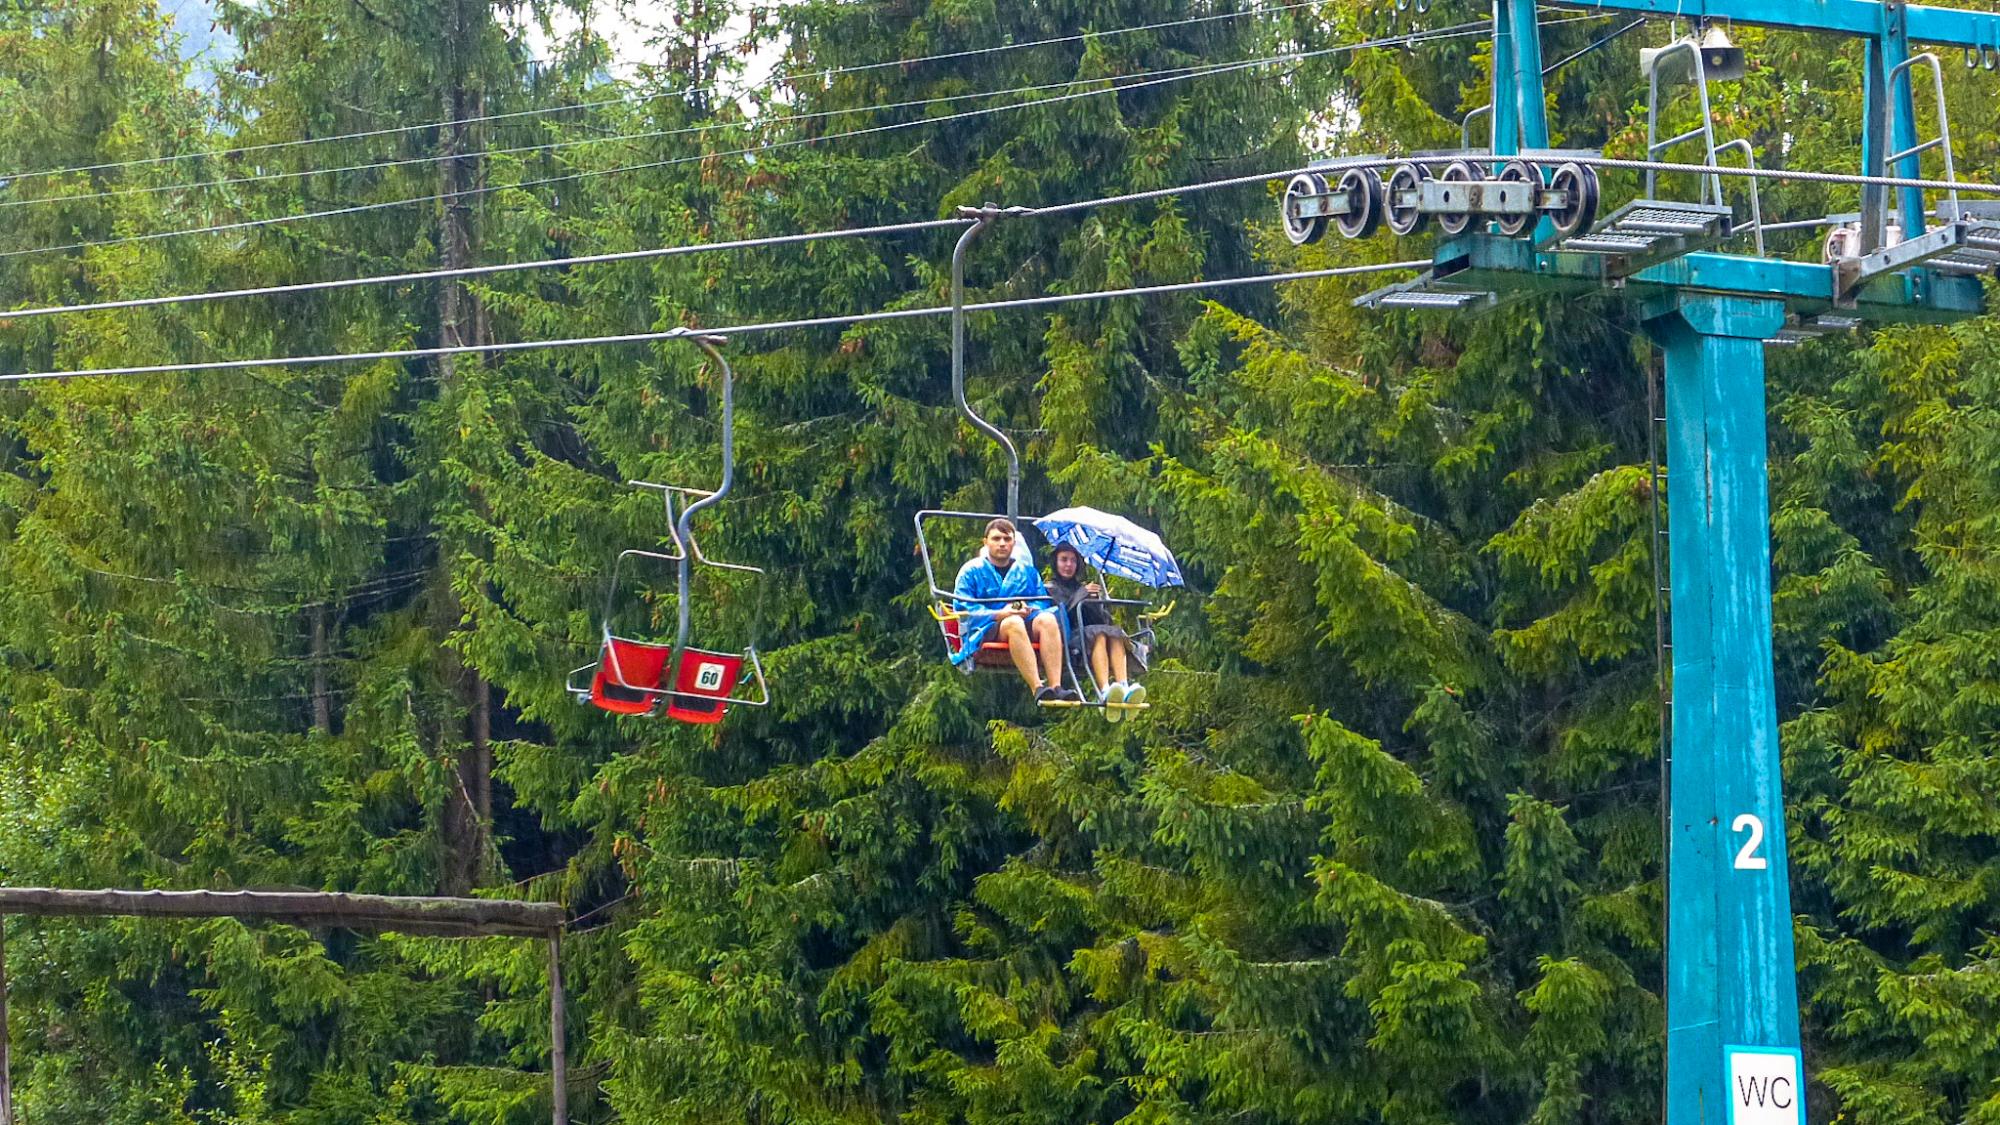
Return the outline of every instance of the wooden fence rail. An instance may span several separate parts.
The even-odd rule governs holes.
[[[560,937],[567,920],[566,908],[554,903],[456,897],[400,896],[301,891],[133,890],[0,887],[0,922],[9,914],[50,917],[104,917],[108,916],[259,919],[309,928],[340,928],[368,932],[394,932],[443,937],[511,936],[546,939],[549,949],[552,1122],[565,1125],[567,1117],[567,1053],[564,1038],[564,993],[560,963]],[[4,928],[0,926],[0,1125],[15,1125],[7,1021]]]

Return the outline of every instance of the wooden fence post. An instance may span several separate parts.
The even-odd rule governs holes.
[[[0,1125],[14,1125],[15,1119],[12,1096],[11,1079],[10,1035],[8,1021],[6,964],[5,959],[5,915],[0,915]]]
[[[551,1051],[552,1113],[553,1125],[567,1125],[567,1068],[564,989],[560,959],[561,945],[560,930],[549,937],[549,964]],[[0,1125],[11,1125],[10,1121]]]

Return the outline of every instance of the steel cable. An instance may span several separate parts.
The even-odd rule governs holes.
[[[354,214],[595,178],[610,175],[821,143],[1066,102],[1332,54],[1384,46],[1409,45],[1475,34],[1491,26],[1489,21],[1480,21],[1435,32],[1413,33],[1295,53],[1214,65],[1205,69],[1119,84],[1113,79],[1082,79],[1078,82],[1111,82],[1115,84],[1012,104],[980,108],[904,122],[889,123],[815,137],[806,137],[741,148],[660,160],[441,193],[205,226],[2,251],[0,259],[135,243],[191,235],[221,233]]]
[[[775,125],[890,110],[918,108],[967,100],[1038,92],[1090,82],[1185,74],[1232,64],[1195,64],[1092,78],[1075,78],[1006,88],[737,121],[571,139],[450,154],[437,154],[339,166],[290,170],[188,182],[116,188],[71,195],[52,195],[0,201],[0,209],[84,202],[92,200],[205,189],[271,181],[382,170],[460,160],[532,154],[593,145],[701,134],[733,129],[754,130]],[[1241,65],[1290,60],[1295,56],[1285,55],[1242,61]]]
[[[112,367],[0,375],[0,383],[154,374],[187,373],[278,366],[313,366],[337,363],[420,359],[463,354],[507,353],[568,348],[647,343],[701,336],[731,337],[789,330],[948,316],[953,309],[943,305],[714,327],[684,328],[648,332],[498,343],[216,361],[181,364]],[[989,312],[1128,297],[1139,297],[1395,271],[1421,270],[1433,264],[1427,259],[1289,272],[971,303],[964,306],[968,312]]]
[[[654,93],[436,121],[341,134],[120,161],[0,174],[0,182],[208,158],[223,158],[264,151],[404,134],[455,125],[484,123],[625,104],[640,105],[669,98],[721,92],[724,84],[715,83]],[[1322,0],[1300,0],[1292,3],[1235,12],[1218,13],[1102,31],[1082,32],[1049,38],[773,76],[769,84],[828,79],[842,75],[949,60],[1118,35],[1157,30],[1212,21],[1279,13],[1317,6]],[[750,40],[746,37],[731,45],[739,47]]]

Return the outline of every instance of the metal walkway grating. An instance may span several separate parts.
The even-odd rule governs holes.
[[[1933,258],[1926,264],[1940,272],[1963,276],[1977,276],[2000,272],[2000,225],[1988,222],[1969,227],[1966,233],[1964,245],[1950,253]]]
[[[1490,307],[1497,302],[1497,295],[1490,291],[1463,287],[1439,281],[1427,273],[1414,279],[1374,290],[1353,300],[1354,307],[1377,309],[1419,309],[1451,311]]]
[[[1632,201],[1596,224],[1595,230],[1560,242],[1560,249],[1604,255],[1618,259],[1606,272],[1612,278],[1628,276],[1652,265],[1717,245],[1732,233],[1732,212],[1727,206],[1643,199]]]

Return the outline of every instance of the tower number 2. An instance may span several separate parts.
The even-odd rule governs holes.
[[[1732,833],[1748,833],[1747,838],[1734,857],[1733,868],[1740,870],[1766,870],[1768,865],[1767,859],[1758,853],[1763,841],[1765,829],[1763,821],[1755,815],[1748,813],[1737,815],[1732,824]]]

